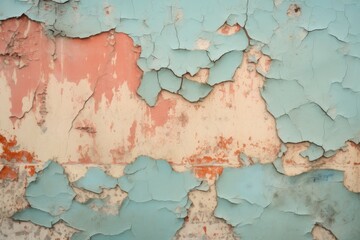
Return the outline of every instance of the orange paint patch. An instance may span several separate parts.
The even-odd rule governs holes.
[[[196,155],[194,155],[189,158],[188,159],[189,163],[190,163],[194,165],[200,164],[198,165],[205,164],[212,164],[227,163],[228,161],[227,159],[220,156],[216,156],[212,157],[213,156],[208,156],[208,155],[200,157]]]
[[[34,154],[24,150],[20,150],[20,151],[13,150],[13,148],[17,146],[17,142],[16,137],[12,137],[14,138],[10,140],[8,140],[3,136],[0,133],[0,144],[2,144],[2,153],[0,154],[0,158],[4,159],[9,162],[13,160],[17,162],[25,162],[32,163],[34,160]]]
[[[241,30],[241,26],[238,24],[233,25],[233,26],[226,24],[225,24],[219,28],[218,33],[219,33],[223,35],[232,35]]]
[[[218,142],[217,141],[217,146],[221,149],[228,149],[228,146],[233,142],[233,138],[232,137],[228,138],[224,138],[223,136],[220,136]]]
[[[196,177],[200,178],[201,179],[211,179],[211,180],[215,179],[222,174],[223,170],[223,167],[219,166],[200,166],[198,167],[194,167],[193,169]]]
[[[18,174],[17,171],[12,168],[8,166],[4,166],[0,171],[0,179],[5,180],[12,180],[12,181],[17,179],[18,178]]]
[[[34,175],[36,172],[35,166],[32,166],[29,165],[25,166],[25,168],[26,169],[28,174],[30,177]]]
[[[240,151],[237,147],[237,144],[235,144],[232,137],[227,138],[222,136],[217,137],[216,145],[212,146],[206,143],[205,143],[203,147],[198,147],[197,153],[190,156],[191,157],[184,158],[184,161],[193,166],[193,170],[195,174],[198,178],[207,179],[213,180],[220,176],[223,170],[223,167],[229,165],[229,155],[233,156],[234,152],[233,147],[238,149],[235,151]]]

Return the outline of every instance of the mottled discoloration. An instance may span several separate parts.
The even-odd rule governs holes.
[[[225,177],[230,168],[250,167],[257,163],[268,164],[273,162],[277,170],[285,175],[313,174],[316,169],[334,169],[344,171],[344,184],[349,191],[360,192],[359,107],[360,32],[358,28],[360,4],[355,0],[318,2],[303,0],[295,2],[286,0],[264,1],[246,0],[221,2],[212,0],[189,2],[185,0],[148,2],[140,0],[121,1],[75,0],[32,1],[4,0],[0,2],[0,146],[0,184],[5,194],[1,202],[0,239],[67,239],[71,237],[103,239],[108,232],[115,237],[134,238],[159,238],[159,232],[167,239],[174,235],[179,239],[235,239],[244,228],[237,226],[234,235],[232,227],[212,215],[216,204],[214,182]],[[270,205],[265,207],[262,220],[249,226],[256,228],[255,232],[268,237],[265,220],[285,217],[310,238],[311,228],[314,239],[332,239],[353,233],[338,228],[338,215],[346,209],[333,204],[326,206],[316,200],[303,184],[296,189],[289,189],[289,196],[294,197],[299,192],[303,193],[294,203],[315,206],[306,216],[275,211],[272,204],[283,204],[281,192],[274,192]],[[32,206],[48,206],[42,202],[52,181],[37,192],[30,191],[43,174],[43,163],[48,159],[55,159],[68,175],[72,208],[52,210],[34,208],[23,213],[22,219],[52,227],[47,229],[11,220],[10,216],[27,206],[25,195]],[[124,168],[141,154],[165,160],[179,172],[192,171],[185,179],[205,179],[211,186],[209,191],[204,185],[196,187],[206,192],[192,191],[189,196],[194,203],[192,208],[187,204],[188,192],[166,186],[177,173],[168,172],[169,166],[155,167],[159,176],[167,175],[163,179],[135,177],[151,170],[139,168],[133,173],[125,172],[123,178],[138,186],[128,194],[120,189],[115,180],[121,177]],[[123,211],[131,214],[164,216],[144,225],[141,218],[133,222],[134,226],[151,227],[149,231],[124,228],[122,233],[110,231],[114,224],[108,224],[110,230],[93,232],[92,222],[82,225],[77,219],[76,211],[92,215],[95,222],[117,215],[120,204]],[[58,222],[62,211],[68,212],[61,218],[80,231],[74,235],[74,230]],[[182,206],[175,210],[170,200],[179,193],[184,199],[175,199]],[[234,189],[242,183],[231,182],[217,190]],[[337,181],[335,189],[341,189],[343,200],[350,194]],[[149,200],[160,189],[168,189],[158,200]],[[332,183],[324,181],[324,187],[330,195],[335,191],[328,188]],[[321,223],[308,220],[315,215],[322,219]],[[149,198],[147,185],[156,186]],[[251,184],[260,183],[250,175]],[[248,206],[247,213],[252,212],[254,206]],[[235,217],[251,216],[245,213]],[[319,215],[316,209],[324,209]],[[300,179],[302,175],[289,179]]]

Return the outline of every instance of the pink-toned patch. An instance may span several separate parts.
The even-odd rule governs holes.
[[[133,40],[125,34],[112,31],[103,33],[83,39],[74,39],[63,37],[58,37],[51,39],[46,36],[40,23],[35,22],[24,16],[23,17],[6,20],[0,25],[0,59],[0,69],[4,74],[11,91],[11,112],[13,121],[23,116],[28,109],[23,109],[23,100],[26,96],[35,107],[42,102],[43,94],[38,101],[36,92],[42,94],[46,89],[46,85],[49,80],[49,75],[53,74],[60,81],[66,81],[78,83],[82,80],[87,80],[91,88],[95,90],[94,96],[96,112],[103,97],[110,104],[116,90],[125,83],[134,95],[140,83],[142,72],[136,64],[142,48],[134,45]],[[39,116],[38,124],[42,125],[46,120]],[[41,105],[37,110],[43,107]]]
[[[25,17],[20,17],[7,20],[2,23],[0,29],[0,63],[0,69],[4,74],[11,91],[11,95],[10,99],[11,103],[11,114],[16,118],[20,118],[24,114],[23,107],[23,97],[30,97],[48,76],[50,69],[49,64],[52,58],[52,54],[54,53],[54,43],[44,35],[42,27],[39,23],[32,21]],[[29,98],[30,102],[33,100]]]
[[[127,140],[128,140],[129,144],[129,150],[133,149],[135,146],[135,141],[136,133],[137,123],[135,120],[132,124],[131,128],[130,129],[130,133]]]
[[[140,82],[142,72],[138,67],[136,62],[140,54],[140,47],[136,47],[130,37],[122,33],[116,33],[111,31],[103,33],[84,39],[73,39],[61,37],[56,39],[57,52],[59,52],[57,61],[55,63],[55,76],[62,76],[62,81],[66,80],[68,81],[78,83],[85,78],[89,83],[91,88],[95,90],[94,96],[95,102],[95,110],[97,111],[103,96],[109,104],[112,100],[114,93],[122,84],[126,83],[131,92],[135,94]]]
[[[169,114],[170,110],[174,108],[176,105],[176,101],[172,99],[164,99],[164,98],[160,96],[157,103],[155,107],[148,107],[147,110],[147,114],[150,116],[153,123],[152,125],[154,128],[163,126],[168,120],[169,118]]]

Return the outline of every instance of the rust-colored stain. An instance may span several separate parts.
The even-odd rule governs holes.
[[[25,165],[25,170],[26,168],[27,172],[30,177],[33,176],[36,172],[35,166],[27,165],[26,167]]]
[[[134,121],[131,126],[130,131],[130,133],[127,140],[128,140],[129,144],[130,144],[128,148],[129,148],[129,150],[133,149],[135,147],[136,133],[137,125],[137,121]]]
[[[203,179],[209,179],[213,180],[220,176],[223,170],[223,167],[229,163],[229,154],[231,154],[231,148],[232,147],[228,146],[233,144],[233,137],[228,137],[220,136],[216,138],[216,146],[211,146],[207,144],[201,147],[197,147],[198,152],[185,159],[184,160],[193,166],[193,170],[196,176]]]
[[[0,142],[2,145],[2,152],[0,155],[0,159],[4,159],[9,162],[13,160],[17,162],[26,162],[30,163],[34,162],[35,155],[34,154],[24,150],[18,150],[20,151],[12,150],[17,146],[17,142],[16,137],[11,138],[13,139],[8,140],[2,135],[0,133]]]
[[[198,166],[193,168],[194,172],[196,176],[197,177],[201,179],[209,179],[213,180],[215,179],[222,174],[223,170],[223,167],[219,166]]]
[[[220,136],[218,141],[217,146],[222,149],[228,149],[228,145],[229,145],[233,142],[233,138],[231,138],[233,137],[225,138],[222,136]]]
[[[235,33],[240,31],[241,30],[241,26],[238,24],[236,24],[232,26],[228,25],[229,24],[224,24],[223,26],[219,28],[218,32],[224,35],[230,35],[235,34]]]
[[[83,146],[81,145],[78,146],[78,151],[80,155],[80,158],[77,160],[81,163],[85,164],[89,164],[93,162],[93,161],[89,152],[90,150],[88,145]]]
[[[18,177],[18,171],[9,166],[4,166],[0,171],[0,179],[3,180],[11,180],[13,181],[17,179]]]
[[[92,137],[94,137],[97,131],[96,128],[95,124],[88,120],[78,121],[75,127],[77,130],[81,131],[81,136],[83,132],[91,136]]]

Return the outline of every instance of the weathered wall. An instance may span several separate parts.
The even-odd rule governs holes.
[[[203,1],[91,0],[2,0],[0,6],[0,179],[2,191],[0,239],[283,239],[360,239],[360,78],[360,4],[355,0],[332,1],[278,0]]]

